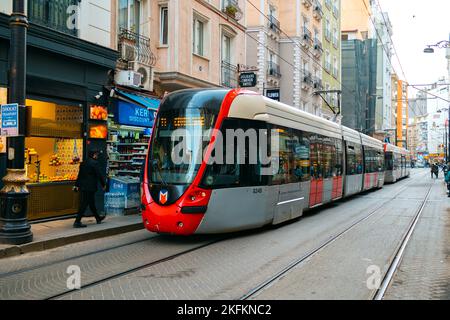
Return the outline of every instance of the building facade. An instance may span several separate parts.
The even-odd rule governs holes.
[[[324,0],[324,4],[323,8],[324,16],[322,20],[323,29],[322,32],[322,40],[324,51],[322,58],[322,64],[324,68],[322,75],[323,90],[341,90],[341,37],[340,33],[341,27],[341,0]],[[338,100],[339,96],[336,94],[327,94],[325,96],[327,101],[331,106],[336,111],[338,107]],[[326,103],[323,103],[323,111],[324,117],[330,119],[333,115]]]
[[[322,89],[322,58],[323,54],[322,33],[322,22],[324,13],[321,1],[317,0],[304,0],[300,1],[290,0],[253,1],[254,7],[247,4],[247,65],[256,67],[258,71],[258,82],[255,90],[266,95],[270,92],[279,91],[279,101],[297,108],[320,116],[323,112],[321,98],[313,93]]]
[[[199,0],[166,0],[164,1],[151,1],[149,16],[150,37],[152,41],[151,49],[157,57],[155,68],[155,84],[154,91],[159,95],[179,89],[195,87],[237,87],[237,65],[246,63],[246,40],[245,34],[246,0],[213,0],[209,1]]]

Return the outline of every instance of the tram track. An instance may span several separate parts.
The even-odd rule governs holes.
[[[304,254],[300,257],[294,260],[285,267],[250,290],[238,299],[241,300],[249,300],[265,290],[289,273],[289,272],[309,259],[336,241],[344,235],[376,214],[392,201],[395,199],[415,181],[412,180],[397,191],[394,196],[383,202],[363,217],[357,220],[343,230],[330,237],[324,242]],[[426,196],[419,207],[418,212],[422,211],[428,199],[432,186],[430,186]],[[413,226],[418,220],[418,214],[416,214],[414,219]],[[408,231],[403,239],[402,244],[406,236],[409,240],[410,232]],[[385,279],[388,285],[395,271],[389,279]],[[402,247],[404,251],[404,246],[400,245],[399,251]],[[407,229],[410,230],[411,226]],[[398,267],[398,261],[396,265]],[[384,280],[382,286],[383,288]]]
[[[95,280],[81,286],[80,288],[67,290],[61,293],[56,294],[46,298],[43,300],[55,300],[70,294],[74,292],[86,289],[114,279],[122,277],[134,272],[157,265],[174,259],[182,256],[199,250],[220,242],[225,240],[229,237],[221,237],[198,246],[170,255],[166,257],[149,262],[114,274],[97,280]]]
[[[400,265],[404,255],[407,246],[412,235],[423,212],[430,196],[433,184],[431,185],[426,195],[419,208],[416,212],[412,221],[402,239],[398,248],[395,252],[393,258],[385,275],[381,283],[380,288],[376,292],[372,300],[382,300],[384,297]]]

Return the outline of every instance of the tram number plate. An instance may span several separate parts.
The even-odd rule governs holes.
[[[263,189],[261,188],[254,188],[253,191],[254,194],[262,194],[263,193]]]

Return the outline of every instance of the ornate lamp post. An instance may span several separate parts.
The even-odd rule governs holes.
[[[8,137],[7,142],[7,151],[8,155],[6,176],[3,178],[4,184],[4,188],[0,192],[0,243],[17,244],[27,243],[32,241],[33,237],[30,226],[27,219],[27,204],[29,192],[26,186],[28,179],[24,168],[25,128],[25,113],[26,85],[26,58],[27,36],[28,23],[26,13],[26,0],[13,0],[13,11],[10,18],[10,29],[11,35],[9,57],[9,84],[8,103],[17,103],[19,106],[19,136],[15,137]]]

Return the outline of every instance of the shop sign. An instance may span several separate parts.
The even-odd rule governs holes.
[[[253,72],[244,72],[246,73],[241,73],[239,76],[239,86],[242,87],[255,87],[257,82],[257,77],[255,73]]]
[[[1,135],[5,136],[9,136],[11,137],[19,135],[19,123],[18,118],[19,112],[19,108],[18,104],[5,104],[1,106]]]
[[[266,97],[267,97],[273,100],[280,101],[280,89],[267,89],[266,92]]]
[[[143,127],[152,127],[154,120],[156,116],[156,111],[150,110],[140,106],[136,105],[123,101],[118,101],[117,116],[118,123],[123,125],[127,125]]]

